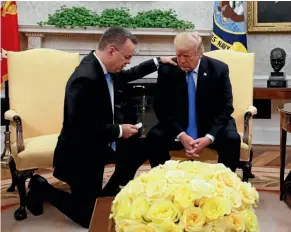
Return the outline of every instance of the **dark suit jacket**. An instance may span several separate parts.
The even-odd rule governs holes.
[[[94,172],[94,169],[98,169],[98,165],[102,166],[105,162],[109,147],[108,143],[118,140],[119,134],[119,124],[122,123],[122,116],[119,109],[115,108],[114,116],[115,116],[113,125],[113,115],[109,91],[105,77],[101,65],[92,52],[84,58],[69,79],[66,86],[64,104],[63,127],[60,134],[54,155],[54,174],[57,178],[67,182],[83,173]],[[157,70],[157,68],[153,60],[149,60],[128,70],[117,73],[112,73],[114,89],[114,100],[115,106],[119,101],[118,96],[128,82],[141,78]]]
[[[198,75],[196,94],[196,106],[198,130],[198,137],[204,137],[207,133],[215,137],[220,129],[227,124],[228,120],[233,120],[231,116],[233,110],[233,101],[231,83],[230,83],[228,66],[223,62],[204,56],[203,56],[200,63]],[[154,100],[154,109],[161,126],[170,130],[171,136],[176,136],[187,129],[188,125],[188,94],[186,76],[186,72],[182,70],[177,66],[161,65],[158,71],[158,76],[157,89]]]

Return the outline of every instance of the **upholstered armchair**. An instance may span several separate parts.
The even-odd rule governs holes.
[[[257,113],[257,109],[253,105],[253,89],[254,67],[254,63],[255,55],[252,53],[243,53],[234,51],[216,50],[217,51],[206,52],[205,55],[222,61],[229,65],[229,73],[232,86],[233,98],[234,111],[232,115],[236,122],[238,131],[241,136],[241,147],[239,168],[241,168],[243,172],[243,181],[248,181],[248,177],[253,177],[251,173],[253,151],[252,150],[252,117]],[[217,160],[217,152],[211,149],[207,148],[204,149],[199,158],[195,158],[195,160],[204,160],[213,161]],[[172,157],[178,157],[183,159],[187,158],[184,151],[171,151],[170,153]]]
[[[63,105],[66,82],[80,61],[79,54],[75,53],[71,53],[50,49],[33,49],[20,52],[8,52],[9,99],[10,103],[10,109],[5,114],[5,119],[10,120],[11,142],[11,157],[9,162],[9,166],[12,176],[12,184],[7,191],[14,191],[17,186],[20,199],[20,207],[15,211],[14,216],[16,220],[22,220],[26,218],[25,202],[26,194],[25,181],[32,176],[35,170],[41,168],[52,168],[54,151],[61,128],[63,116]]]

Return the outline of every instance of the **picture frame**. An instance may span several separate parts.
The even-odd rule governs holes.
[[[290,11],[291,7],[291,1],[247,1],[247,28],[249,33],[256,33],[260,32],[273,33],[286,33],[291,32],[291,15]]]

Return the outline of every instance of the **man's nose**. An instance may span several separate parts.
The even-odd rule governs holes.
[[[183,64],[185,63],[185,60],[182,58],[181,59],[180,57],[179,62]]]

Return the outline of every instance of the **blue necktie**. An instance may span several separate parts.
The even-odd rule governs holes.
[[[111,99],[112,97],[111,92],[111,87],[110,89],[111,85],[111,76],[108,72],[106,75],[105,73],[105,76],[107,83],[110,96]],[[116,150],[116,142],[112,142],[111,145],[112,148],[115,152]],[[111,105],[112,103],[112,99],[111,100]],[[114,107],[113,105],[112,107]]]
[[[196,109],[196,89],[194,79],[194,75],[196,75],[196,74],[193,70],[192,72],[188,72],[188,102],[189,106],[188,119],[188,123],[187,134],[193,138],[193,139],[197,139],[198,137],[197,128]]]

